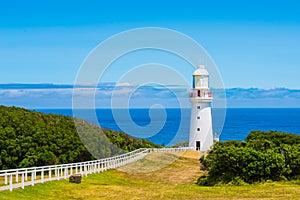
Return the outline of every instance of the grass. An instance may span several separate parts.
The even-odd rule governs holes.
[[[198,152],[187,152],[182,155],[176,154],[155,153],[148,156],[144,159],[115,170],[111,170],[103,173],[90,175],[83,178],[81,184],[72,184],[65,180],[49,182],[37,185],[33,187],[29,186],[24,189],[17,189],[11,192],[5,191],[0,193],[0,199],[6,200],[15,199],[53,199],[57,200],[62,199],[216,199],[220,200],[227,199],[300,199],[300,181],[288,182],[269,182],[262,184],[239,186],[200,187],[195,184],[196,180],[202,173],[199,169]]]

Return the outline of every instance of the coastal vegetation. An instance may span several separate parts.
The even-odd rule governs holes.
[[[75,119],[71,117],[53,114],[46,114],[21,108],[0,106],[0,169],[6,169],[47,165],[68,163],[86,161],[110,156],[134,150],[138,148],[144,148],[161,147],[146,140],[134,138],[124,133],[101,128],[80,119]],[[82,141],[86,141],[89,145],[83,145]],[[79,137],[77,130],[81,131],[81,137]],[[96,152],[93,156],[90,152]],[[75,121],[77,125],[76,128]]]
[[[205,156],[201,156],[200,160],[201,164],[201,169],[207,171],[207,174],[201,176],[198,180],[198,185],[208,185],[229,184],[240,185],[258,182],[272,181],[289,180],[295,180],[300,178],[300,136],[288,133],[284,133],[275,131],[261,132],[263,131],[252,131],[247,137],[245,141],[233,141],[219,142],[215,144],[210,152]]]

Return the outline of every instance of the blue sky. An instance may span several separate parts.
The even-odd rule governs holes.
[[[300,84],[300,13],[300,3],[296,1],[245,1],[233,0],[223,1],[219,0],[177,1],[160,0],[148,1],[60,1],[56,0],[48,1],[13,1],[0,2],[0,84],[11,83],[40,83],[73,84],[80,66],[84,59],[95,46],[112,35],[129,29],[143,27],[162,27],[177,30],[193,38],[207,50],[217,65],[222,76],[226,88],[260,88],[264,90],[273,90],[272,88],[286,88],[298,91]],[[119,64],[130,66],[145,60],[137,61],[135,56],[130,61],[126,60]],[[103,81],[115,82],[116,76],[106,76]],[[157,56],[155,55],[145,58],[148,54],[139,57],[148,61]],[[187,70],[184,74],[188,80],[192,70]],[[299,100],[294,100],[292,106],[297,107]],[[5,98],[2,95],[2,101],[13,102]],[[172,66],[171,57],[166,57]],[[161,55],[160,60],[165,56]],[[237,105],[238,101],[232,104]]]
[[[266,88],[277,87],[298,88],[300,81],[298,77],[300,62],[300,17],[299,13],[300,5],[297,1],[198,1],[102,1],[30,1],[2,1],[0,8],[0,64],[1,70],[0,83],[22,82],[29,83],[73,83],[80,65],[89,52],[99,43],[113,34],[132,28],[150,26],[170,28],[179,31],[192,37],[204,47],[215,61],[222,75],[226,87],[255,87]]]

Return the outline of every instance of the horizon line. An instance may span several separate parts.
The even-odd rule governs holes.
[[[96,84],[83,84],[77,85],[73,84],[61,83],[51,83],[47,82],[43,83],[26,83],[16,82],[13,82],[9,83],[0,83],[0,90],[1,89],[64,89],[85,88],[93,88],[96,86],[104,86],[125,87],[130,87],[137,86],[137,84],[131,84],[123,85],[123,83],[109,82],[103,82]],[[299,88],[292,88],[280,86],[268,87],[264,87],[250,86],[246,87],[236,86],[237,87],[233,87],[217,88],[211,87],[211,89],[256,89],[268,90],[281,89],[296,90],[300,90],[300,86]],[[186,86],[182,85],[169,84],[165,86],[185,87]],[[6,88],[2,88],[1,86],[13,86],[15,87]],[[44,87],[34,88],[34,86],[42,86]],[[24,86],[19,88],[17,86]]]

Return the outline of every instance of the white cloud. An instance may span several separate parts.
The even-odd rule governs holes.
[[[111,103],[112,94],[114,99],[120,102],[124,101],[133,103],[140,106],[145,105],[149,105],[152,103],[160,103],[165,104],[168,102],[167,106],[171,107],[178,106],[177,98],[185,102],[184,106],[189,106],[188,96],[188,92],[186,88],[173,86],[159,87],[143,86],[139,87],[125,83],[116,85],[109,83],[111,84],[101,84],[98,88],[87,86],[75,87],[75,97],[80,99],[83,102],[90,102],[93,97],[98,107],[109,107]],[[12,105],[31,108],[44,107],[42,108],[72,107],[73,90],[72,86],[38,85],[25,85],[20,84],[19,89],[17,84],[12,85],[8,84],[6,85],[0,85],[0,104],[5,105]],[[228,107],[300,107],[300,90],[292,90],[284,88],[274,88],[266,89],[250,88],[246,89],[242,88],[232,88],[230,89],[226,89],[226,92]],[[215,101],[214,104],[221,100],[223,103],[224,94],[221,89],[213,89]]]
[[[133,85],[127,82],[122,82],[124,83],[120,82],[122,83],[118,83],[114,86],[120,87],[121,86],[131,86]]]

